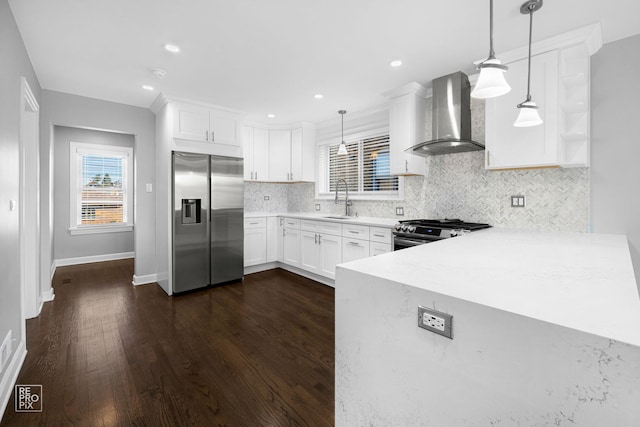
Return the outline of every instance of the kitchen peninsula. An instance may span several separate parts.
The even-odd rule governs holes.
[[[616,425],[623,426],[640,425],[640,302],[626,238],[618,235],[524,231],[494,228],[447,240],[339,265],[336,274],[336,425],[434,426],[523,425]],[[453,315],[453,340],[433,333],[417,326],[419,305]]]

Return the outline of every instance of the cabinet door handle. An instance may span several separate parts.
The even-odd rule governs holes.
[[[384,235],[375,233],[373,235],[376,237],[385,237]]]
[[[351,230],[348,230],[349,233],[356,234],[361,234],[357,231]]]
[[[211,142],[214,142],[215,138],[215,132],[213,131],[211,131]]]
[[[323,243],[321,241],[321,235],[318,235],[318,244],[319,244]]]
[[[360,244],[356,242],[351,241],[347,243],[349,244],[347,245],[359,247],[361,246]]]
[[[318,235],[316,234],[314,234],[315,241],[314,242],[316,245],[318,242]]]
[[[286,234],[286,229],[283,228],[283,238]]]
[[[206,130],[205,133],[205,139],[208,143],[208,130]]]
[[[250,222],[250,225],[257,225],[260,223],[258,222]]]
[[[408,164],[408,160],[405,160],[405,172],[408,172],[409,171]]]
[[[258,174],[256,170],[255,174],[255,178],[253,179],[257,180],[258,178]]]
[[[290,173],[290,180],[293,181],[293,173]]]

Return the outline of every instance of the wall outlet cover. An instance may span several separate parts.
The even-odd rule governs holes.
[[[402,207],[397,207],[395,208],[396,212],[396,215],[399,216],[403,216],[404,214],[404,208]]]
[[[452,339],[452,315],[422,306],[418,306],[418,326],[422,328],[446,337]]]
[[[265,194],[264,199],[265,201],[269,201],[270,200],[270,196],[266,195]]]
[[[315,209],[316,211],[320,211],[321,207],[321,205],[319,204],[315,204]]]

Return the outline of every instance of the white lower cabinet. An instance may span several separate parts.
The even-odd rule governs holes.
[[[392,245],[387,243],[371,242],[370,243],[370,256],[375,256],[390,252],[392,251]]]
[[[267,263],[267,237],[266,218],[262,217],[260,218],[246,218],[244,221],[244,267]]]
[[[283,263],[296,267],[300,267],[301,263],[301,241],[300,220],[292,218],[284,218],[283,239]]]
[[[287,217],[259,217],[245,219],[245,267],[277,261],[331,279],[335,279],[335,269],[337,264],[386,253],[392,251],[392,237],[390,228],[369,226],[328,221],[312,220]]]
[[[335,268],[338,263],[342,262],[342,225],[337,223],[318,221],[303,220],[301,227],[301,261],[300,268],[319,275],[333,279],[335,278]]]
[[[281,256],[282,251],[281,249],[282,243],[280,223],[280,218],[276,217],[267,217],[266,230],[266,262],[273,262],[278,261],[279,254]]]
[[[346,262],[353,261],[358,259],[365,258],[370,256],[370,242],[367,240],[349,238],[343,237],[342,254],[342,262]]]

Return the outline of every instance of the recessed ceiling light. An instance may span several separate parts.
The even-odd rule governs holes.
[[[316,99],[322,99],[323,97],[323,95],[321,94],[315,94],[314,97]]]
[[[180,47],[176,45],[170,44],[165,44],[164,48],[168,51],[174,53],[179,53],[180,51]]]
[[[153,91],[154,89],[155,88],[149,85],[142,85],[142,88],[145,90],[149,91]]]
[[[402,65],[402,61],[400,60],[394,60],[389,63],[389,65],[392,67],[398,67]]]
[[[267,114],[267,117],[270,118],[275,118],[275,114]]]

